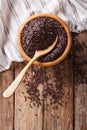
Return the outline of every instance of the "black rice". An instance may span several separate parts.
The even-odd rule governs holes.
[[[52,61],[56,59],[62,55],[67,45],[67,34],[64,28],[60,23],[55,20],[51,18],[45,17],[38,17],[40,18],[36,18],[31,21],[27,23],[22,31],[21,36],[21,40],[22,46],[27,55],[32,58],[34,55],[36,50],[43,50],[45,49],[53,43],[57,35],[58,35],[58,41],[54,49],[49,53],[39,59],[39,61],[45,62]]]

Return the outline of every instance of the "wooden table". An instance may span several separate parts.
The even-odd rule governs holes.
[[[30,100],[26,98],[28,95],[26,91],[26,87],[22,81],[21,83],[13,96],[8,99],[4,99],[2,96],[3,91],[7,88],[10,83],[14,80],[17,75],[25,65],[27,63],[13,63],[10,69],[4,72],[0,73],[0,130],[87,130],[87,32],[82,32],[84,33],[77,34],[73,33],[73,39],[71,51],[67,58],[62,62],[58,65],[51,67],[45,68],[34,66],[31,67],[28,71],[24,78],[25,79],[27,78],[29,82],[33,83],[34,81],[33,80],[34,76],[39,70],[39,72],[43,71],[42,76],[43,82],[38,83],[38,88],[40,85],[40,89],[43,89],[44,85],[49,85],[49,81],[53,86],[56,85],[60,85],[61,90],[60,95],[62,101],[63,102],[59,101],[57,109],[52,109],[54,108],[50,105],[46,111],[47,102],[48,103],[50,98],[46,98],[43,103],[43,106],[39,107],[35,106],[31,107],[30,104]],[[44,77],[43,75],[47,75],[48,78]],[[38,74],[37,77],[38,79]]]

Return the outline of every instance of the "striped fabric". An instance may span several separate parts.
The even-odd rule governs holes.
[[[69,26],[72,32],[79,32],[85,30],[87,30],[87,0],[0,0],[0,71],[2,71],[8,69],[10,66],[12,61],[16,61],[19,62],[24,60],[20,53],[19,52],[17,45],[17,36],[18,30],[21,25],[26,19],[27,18],[37,13],[51,13],[56,15],[62,18]]]

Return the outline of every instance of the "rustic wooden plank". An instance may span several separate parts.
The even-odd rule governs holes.
[[[44,130],[73,130],[73,78],[72,63],[72,59],[70,55],[67,59],[66,59],[61,63],[60,64],[53,67],[47,68],[46,70],[46,74],[48,78],[47,82],[47,86],[50,88],[52,88],[53,86],[54,89],[58,87],[57,91],[59,91],[59,97],[56,99],[60,102],[55,104],[54,103],[49,105],[48,108],[47,107],[47,103],[48,105],[50,101],[50,96],[48,97],[47,98],[44,102]],[[46,111],[46,107],[47,109]]]
[[[74,112],[75,110],[74,114],[75,118],[74,116],[75,121],[74,119],[75,130],[87,130],[87,32],[82,32],[84,33],[81,33],[77,35],[74,36],[75,41],[74,42],[73,51],[74,61],[73,65],[74,75],[74,96],[75,94],[74,98],[75,106],[74,104],[75,109]]]
[[[18,130],[28,130],[26,129],[35,130],[62,130],[68,129],[71,130],[73,129],[73,82],[72,61],[71,54],[68,58],[59,65],[52,67],[42,68],[44,67],[37,67],[35,66],[29,69],[28,74],[24,77],[25,81],[27,80],[29,85],[33,87],[38,87],[38,88],[40,91],[40,98],[42,99],[41,104],[43,105],[39,106],[34,104],[33,108],[32,109],[30,105],[30,101],[28,98],[28,94],[26,93],[26,89],[24,85],[26,83],[22,82],[16,92],[15,97],[15,129]],[[50,98],[48,95],[45,99],[44,95],[45,91],[44,89],[50,86],[51,87],[58,87],[58,91],[59,97],[57,104],[53,106],[54,105],[50,105]],[[24,65],[22,66],[18,65],[21,67],[16,66],[16,74],[20,72],[20,71]],[[56,106],[56,110],[55,108]]]
[[[13,79],[13,73],[12,68],[4,72],[0,73],[0,130],[13,130],[13,96],[8,99],[6,99],[3,97],[2,96],[2,95],[4,91],[9,85],[12,81]]]
[[[33,82],[32,78],[34,74],[35,69],[37,68],[36,66],[34,70],[33,68],[32,70],[32,66],[28,71],[24,78],[19,86],[20,87],[16,90],[15,97],[15,130],[42,130],[42,121],[43,117],[42,119],[43,114],[42,113],[42,107],[37,108],[39,107],[33,105],[28,98],[30,96],[27,93],[26,89],[27,89],[25,85],[24,80],[27,80],[29,84],[30,81],[32,83]],[[25,62],[24,64],[16,64],[15,71],[16,69],[16,76],[20,71],[25,65]]]

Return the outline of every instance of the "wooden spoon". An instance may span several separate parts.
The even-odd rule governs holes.
[[[18,75],[16,78],[12,83],[5,91],[3,94],[4,97],[7,98],[9,97],[14,93],[22,79],[28,69],[32,64],[32,63],[40,57],[46,54],[52,50],[55,46],[57,42],[58,38],[58,36],[56,36],[56,38],[52,45],[48,47],[48,48],[44,50],[40,50],[35,52],[34,56],[30,61]]]

